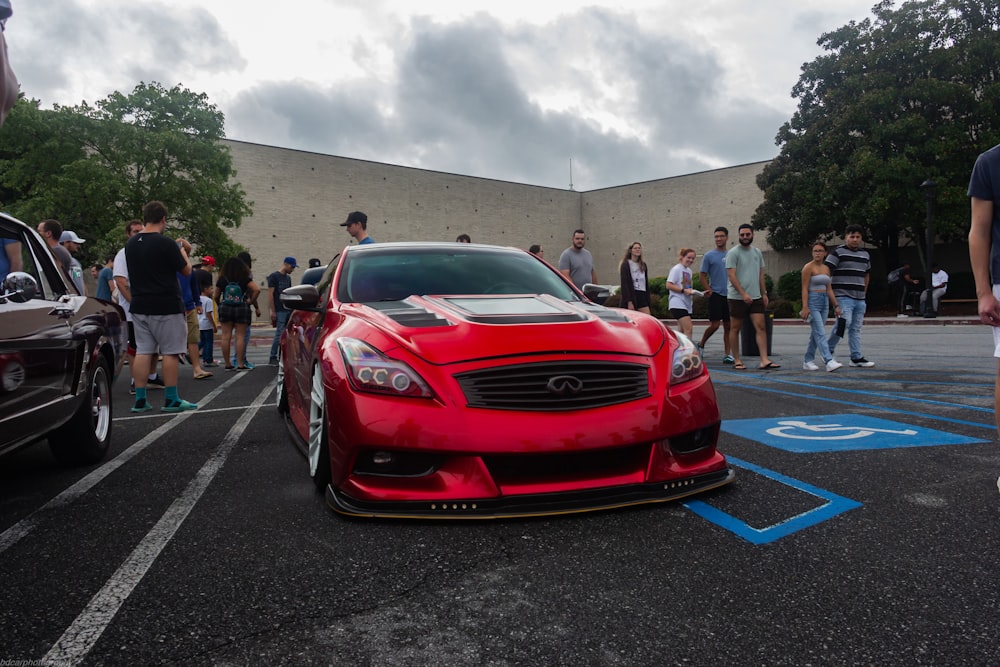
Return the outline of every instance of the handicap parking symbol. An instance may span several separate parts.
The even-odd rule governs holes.
[[[850,414],[827,415],[760,419],[728,420],[722,423],[722,431],[756,441],[769,446],[796,453],[843,451],[982,443],[984,440],[862,415]]]

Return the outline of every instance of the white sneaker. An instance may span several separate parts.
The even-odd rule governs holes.
[[[867,368],[874,367],[875,363],[866,359],[863,357],[856,359],[850,359],[850,367],[862,367]]]
[[[901,313],[896,315],[897,318],[905,318],[909,317],[905,314]]]
[[[817,371],[820,369],[818,365],[811,361],[803,363],[803,370],[813,371]]]
[[[835,371],[843,366],[843,364],[839,362],[834,359],[832,359],[826,363],[826,369],[829,373]]]

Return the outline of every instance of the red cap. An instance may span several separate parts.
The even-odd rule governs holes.
[[[215,266],[216,262],[213,256],[203,256],[201,262],[204,265]]]

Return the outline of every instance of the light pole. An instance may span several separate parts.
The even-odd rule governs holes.
[[[920,186],[924,193],[926,205],[926,263],[927,275],[925,285],[926,295],[923,318],[936,318],[932,296],[933,251],[935,238],[933,228],[933,204],[935,203],[937,183],[928,177]]]

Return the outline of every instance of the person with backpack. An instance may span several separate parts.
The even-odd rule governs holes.
[[[255,305],[261,290],[252,279],[249,267],[238,257],[232,257],[225,262],[216,285],[213,299],[218,305],[218,316],[222,333],[221,343],[223,358],[227,363],[224,369],[241,371],[253,369],[246,362],[246,335],[252,320],[251,305]],[[230,351],[235,330],[236,357],[240,362],[237,366],[231,363]]]
[[[897,318],[907,317],[908,302],[911,294],[918,292],[920,280],[912,276],[911,267],[909,263],[904,263],[903,265],[889,273],[887,277],[888,284],[896,296],[898,311]]]

